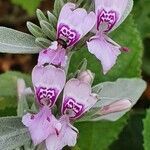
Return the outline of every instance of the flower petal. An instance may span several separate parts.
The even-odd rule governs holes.
[[[57,99],[57,98],[62,90],[65,84],[66,78],[66,76],[64,70],[55,67],[51,65],[48,65],[44,67],[40,66],[35,66],[32,72],[32,80],[34,87],[37,99],[39,104],[44,105],[49,105],[47,106],[52,107],[55,103]]]
[[[76,119],[80,117],[83,113],[89,109],[95,104],[97,100],[95,96],[93,96],[91,92],[91,88],[90,84],[84,82],[77,79],[72,79],[67,82],[65,87],[64,90],[64,94],[63,99],[62,106],[61,110],[62,114],[66,114],[72,119]]]
[[[43,50],[39,53],[38,64],[40,66],[41,66],[48,63],[48,64],[52,64],[58,66],[63,66],[63,68],[66,64],[66,50],[63,48],[57,48],[56,42],[58,44],[56,41],[52,43],[54,43],[54,44],[48,48]]]
[[[103,73],[105,74],[115,65],[117,57],[118,57],[119,54],[120,56],[121,51],[120,53],[120,48],[119,46],[114,44],[113,42],[108,39],[106,39],[107,37],[102,36],[98,38],[90,38],[92,39],[88,42],[87,43],[88,48],[89,52],[95,55],[101,62],[103,69]],[[107,41],[108,40],[110,41]]]
[[[108,27],[106,31],[110,31],[109,32],[115,29],[116,28],[124,21],[131,11],[133,6],[133,0],[121,0],[123,1],[117,0],[112,0],[114,1],[106,0],[95,0],[95,7],[98,20],[97,21],[97,28],[99,28],[99,25],[102,25],[102,23],[107,22],[108,23]]]
[[[64,5],[60,13],[59,20],[58,18],[57,31],[57,37],[60,39],[64,40],[67,44],[68,48],[69,46],[73,46],[76,43],[85,35],[92,29],[95,24],[96,20],[96,17],[94,13],[92,12],[88,14],[86,10],[82,8],[79,8],[75,9],[75,5],[72,3],[68,3]]]
[[[67,146],[67,145],[72,147],[73,145],[74,147],[77,141],[77,134],[78,130],[69,123],[69,118],[66,116],[62,116],[60,119],[60,121],[62,125],[61,131],[60,131],[59,135],[50,135],[46,140],[46,144],[47,150],[60,150],[64,147]]]
[[[65,20],[71,15],[72,15],[74,8],[75,10],[76,5],[73,3],[68,3],[64,5],[61,10],[58,20],[58,24],[62,21],[60,20]]]
[[[121,17],[119,21],[118,19],[118,21],[115,25],[109,32],[111,32],[117,28],[123,21],[124,23],[124,21],[132,10],[133,6],[133,0],[127,0],[126,4],[126,8],[124,10],[124,12],[123,12]],[[120,1],[119,0],[119,2],[120,2]]]
[[[49,107],[43,107],[38,114],[31,114],[29,113],[24,116],[23,115],[22,121],[25,126],[27,126],[30,132],[33,142],[35,145],[39,144],[43,141],[51,134],[55,134],[55,130],[60,124],[51,113],[51,111],[47,108]],[[59,128],[58,128],[59,130],[61,129]]]

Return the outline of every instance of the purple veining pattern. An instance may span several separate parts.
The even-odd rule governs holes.
[[[68,111],[72,111],[74,113],[70,115],[68,114],[70,118],[71,119],[75,119],[80,117],[84,112],[84,105],[81,104],[76,102],[76,100],[70,97],[66,97],[64,100],[64,103],[63,101],[61,112],[62,110],[62,114],[67,114]]]
[[[75,30],[71,29],[68,25],[62,24],[60,24],[58,28],[58,32],[57,37],[64,40],[65,39],[67,43],[68,48],[69,46],[73,46],[74,44],[80,40],[80,34]]]
[[[55,104],[57,96],[58,96],[58,90],[53,88],[39,87],[37,88],[36,89],[36,96],[39,104],[43,106],[45,105],[51,107]]]
[[[116,11],[110,10],[112,11],[107,11],[103,9],[98,11],[97,22],[97,30],[99,30],[99,26],[103,23],[106,22],[104,23],[108,23],[108,26],[106,30],[104,31],[106,32],[110,31],[116,23],[118,19],[118,16]]]

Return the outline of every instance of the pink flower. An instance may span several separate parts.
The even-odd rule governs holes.
[[[49,108],[44,106],[44,108],[43,106],[38,114],[31,114],[29,113],[24,116],[23,115],[22,121],[25,126],[28,127],[31,137],[33,141],[34,145],[40,144],[43,141],[48,138],[49,135],[57,134],[61,129],[61,123],[54,117],[49,109]]]
[[[51,64],[58,66],[65,66],[67,57],[66,49],[69,47],[73,46],[84,36],[93,28],[96,22],[96,17],[94,12],[89,12],[91,13],[87,14],[86,10],[82,8],[76,8],[75,4],[71,3],[68,3],[64,5],[60,13],[60,15],[58,19],[57,30],[57,41],[53,42],[51,46],[47,49],[44,50],[40,52],[38,61],[38,65]]]
[[[50,64],[60,67],[62,66],[63,68],[66,64],[67,57],[66,54],[66,50],[61,46],[59,46],[57,41],[56,41],[54,42],[53,42],[51,46],[49,48],[42,50],[39,54],[38,62],[38,66],[44,65],[46,64]]]
[[[65,146],[75,146],[75,145],[77,141],[77,137],[78,131],[70,122],[74,121],[80,117],[87,111],[96,103],[97,99],[93,93],[91,91],[91,86],[87,81],[86,83],[83,76],[82,78],[78,79],[72,79],[67,82],[64,89],[63,99],[62,103],[61,112],[62,116],[59,121],[62,125],[62,127],[58,135],[50,135],[46,140],[46,145],[48,150],[60,150]]]
[[[77,79],[72,79],[68,81],[65,86],[64,91],[62,106],[61,111],[63,115],[68,115],[70,119],[74,120],[80,117],[96,103],[97,99],[93,93],[91,91],[91,85],[87,83]]]
[[[66,76],[64,70],[55,67],[51,65],[48,65],[44,67],[40,66],[35,66],[32,72],[32,80],[34,88],[37,101],[41,106],[45,106],[45,105],[51,108],[55,103],[57,99],[65,84],[66,78]]]
[[[106,74],[113,66],[116,62],[117,57],[121,54],[121,51],[122,47],[109,38],[107,35],[109,33],[118,27],[126,18],[132,9],[133,3],[133,1],[131,0],[121,0],[123,1],[117,0],[111,0],[113,1],[107,0],[95,0],[95,9],[97,17],[97,22],[94,31],[95,34],[96,32],[96,36],[92,37],[91,38],[87,44],[89,51],[97,57],[101,62],[103,69],[103,73]]]
[[[46,144],[47,150],[62,150],[63,147],[67,146],[67,145],[71,147],[75,146],[75,145],[77,141],[77,136],[78,130],[70,124],[68,116],[62,116],[59,121],[60,121],[60,122],[62,125],[62,127],[58,135],[54,134],[51,134],[46,140]]]
[[[68,3],[64,5],[60,13],[60,15],[58,19],[57,30],[57,38],[62,40],[67,43],[67,47],[73,46],[75,44],[84,36],[93,28],[96,22],[96,17],[94,12],[91,12],[88,14],[85,9],[81,8],[76,8],[76,5],[72,3]]]

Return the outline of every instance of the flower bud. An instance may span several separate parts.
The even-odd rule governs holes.
[[[109,105],[107,105],[101,108],[100,113],[101,115],[105,115],[116,112],[119,112],[130,108],[132,104],[131,105],[131,101],[127,99],[122,99],[124,100],[120,100],[113,103]]]
[[[94,74],[89,70],[85,70],[87,71],[84,71],[80,73],[79,72],[78,79],[86,83],[92,84],[90,83],[92,83],[94,79]]]

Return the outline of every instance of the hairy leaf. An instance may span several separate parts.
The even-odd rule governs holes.
[[[50,46],[51,45],[51,41],[45,38],[42,38],[38,37],[40,38],[36,38],[35,43],[42,48],[46,48]]]
[[[11,150],[22,146],[30,141],[30,136],[28,132],[27,128],[24,127],[21,121],[21,118],[13,117],[7,117],[3,118],[0,118],[0,148],[2,150]]]
[[[43,12],[39,9],[37,9],[36,14],[39,21],[39,22],[43,20],[46,21],[48,21],[47,17],[45,16]]]
[[[36,25],[31,22],[28,21],[27,23],[27,27],[30,32],[36,37],[45,37],[44,33],[43,33],[41,28],[40,27]]]
[[[62,0],[55,0],[54,5],[54,11],[53,11],[56,16],[58,17],[62,7],[63,7],[64,3],[64,1]]]
[[[93,113],[91,112],[90,111],[88,116],[88,114],[86,115],[85,113],[85,117],[81,118],[81,121],[91,121],[106,120],[115,121],[122,117],[125,113],[129,111],[131,108],[122,111],[111,113],[106,115],[102,115],[98,114],[101,108],[119,100],[127,99],[130,100],[132,107],[133,107],[138,100],[139,99],[146,88],[146,83],[141,79],[136,78],[132,79],[119,79],[115,82],[108,82],[100,83],[100,84],[93,87],[93,92],[98,94],[99,99],[100,98],[97,102],[92,108]]]
[[[37,53],[42,49],[36,45],[35,42],[35,38],[32,36],[28,34],[24,33],[8,28],[4,27],[0,27],[0,52],[7,53],[16,53],[20,54],[31,53]]]
[[[56,31],[53,26],[49,23],[43,20],[40,22],[40,24],[42,28],[42,30],[47,37],[52,40],[52,41],[56,39],[55,37],[56,35]]]

